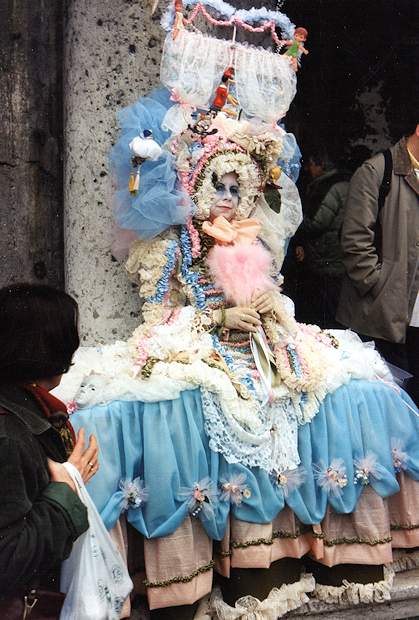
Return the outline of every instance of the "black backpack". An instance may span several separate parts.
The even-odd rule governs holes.
[[[384,162],[385,164],[383,178],[379,189],[378,204],[378,215],[379,215],[384,205],[385,200],[390,190],[392,177],[393,165],[392,155],[390,149],[383,150]]]
[[[382,181],[379,189],[378,202],[378,209],[376,222],[374,230],[374,241],[378,256],[381,261],[382,247],[382,227],[379,221],[379,217],[385,203],[385,200],[390,190],[392,177],[393,165],[392,155],[390,149],[383,150],[384,162],[384,172]]]

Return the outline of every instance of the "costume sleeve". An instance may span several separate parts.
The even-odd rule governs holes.
[[[179,243],[177,239],[166,236],[148,242],[140,241],[134,243],[125,266],[130,278],[139,285],[139,295],[143,302],[142,313],[145,324],[151,324],[160,323],[168,310],[184,305],[181,288],[176,276],[179,266]]]
[[[378,197],[381,180],[375,167],[369,162],[365,162],[355,173],[351,180],[345,208],[341,240],[344,257],[345,268],[349,277],[362,295],[366,294],[378,281],[380,273],[380,266],[376,248],[374,244],[374,230],[378,214]]]
[[[312,218],[306,217],[304,218],[302,226],[302,231],[308,238],[314,238],[320,235],[329,229],[343,206],[342,193],[342,183],[337,183],[332,186],[323,199],[319,207]]]
[[[28,463],[23,463],[22,448],[19,443],[8,438],[0,438],[0,495],[1,499],[0,518],[0,592],[5,593],[29,583],[40,573],[45,573],[54,568],[69,555],[74,541],[88,528],[87,509],[66,483],[51,482],[33,503],[29,498],[29,480],[27,471]]]

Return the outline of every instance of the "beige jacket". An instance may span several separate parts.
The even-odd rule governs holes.
[[[379,257],[374,242],[374,228],[378,214],[378,195],[384,172],[384,158],[381,153],[366,161],[352,177],[347,198],[341,238],[346,272],[336,319],[359,333],[393,342],[401,343],[405,341],[406,329],[409,323],[419,286],[418,258],[419,254],[419,181],[412,167],[406,145],[406,137],[391,148],[393,160],[393,171],[390,191],[379,216],[379,223],[382,228],[382,250]]]

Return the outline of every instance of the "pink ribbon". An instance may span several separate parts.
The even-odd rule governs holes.
[[[218,216],[213,222],[205,221],[202,226],[203,232],[212,237],[222,244],[234,244],[251,245],[256,239],[260,231],[261,226],[258,220],[251,218],[239,221],[234,220],[230,222],[222,216]]]
[[[191,110],[195,110],[196,108],[194,105],[182,100],[178,92],[174,89],[172,89],[170,97],[171,100],[178,104],[182,107],[186,108],[190,108]]]

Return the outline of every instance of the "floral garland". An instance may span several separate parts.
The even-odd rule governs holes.
[[[191,255],[193,259],[199,258],[201,254],[201,241],[200,236],[198,231],[193,224],[191,219],[187,222],[186,227],[188,231],[191,243]]]
[[[184,20],[184,23],[191,25],[200,11],[212,25],[227,27],[237,26],[251,32],[263,32],[266,30],[270,30],[275,41],[279,46],[281,43],[275,32],[275,27],[281,28],[285,35],[290,38],[294,35],[295,26],[286,15],[278,11],[267,10],[265,7],[258,9],[252,8],[248,10],[243,9],[238,10],[233,6],[222,0],[205,0],[205,5],[209,6],[222,15],[228,18],[227,20],[217,19],[211,16],[205,8],[204,3],[199,0],[182,0],[185,6],[195,6],[189,18]],[[174,7],[170,6],[162,17],[161,24],[164,30],[169,31],[172,29],[175,19]],[[254,27],[250,24],[255,23],[263,21],[262,25]]]
[[[323,464],[313,465],[313,471],[314,477],[319,487],[323,489],[326,493],[336,497],[340,495],[342,491],[348,484],[348,478],[346,472],[346,468],[343,459],[337,458],[332,460],[329,466],[325,467]]]
[[[214,348],[222,357],[225,361],[230,373],[234,376],[238,376],[237,369],[238,371],[237,365],[233,357],[229,354],[227,352],[220,342],[219,338],[216,334],[212,334],[212,340]],[[239,382],[244,386],[246,390],[242,396],[247,396],[246,391],[256,397],[256,391],[254,383],[252,379],[251,372],[244,374],[240,373]]]
[[[191,292],[198,309],[203,310],[206,308],[206,299],[203,291],[199,284],[199,273],[191,269],[193,261],[193,244],[191,239],[189,230],[187,226],[182,226],[180,234],[180,245],[182,258],[181,265],[181,278]]]
[[[406,470],[408,461],[408,456],[404,448],[403,444],[400,439],[395,438],[391,438],[391,449],[393,464],[396,473]]]
[[[326,368],[322,360],[321,352],[317,350],[307,338],[303,340],[297,337],[296,339],[291,338],[284,344],[276,345],[274,350],[276,362],[280,377],[289,388],[296,392],[311,393],[309,392],[317,393],[325,383],[326,379]]]
[[[171,240],[165,253],[166,261],[161,278],[157,282],[155,295],[147,297],[146,301],[150,303],[161,304],[169,291],[170,279],[174,272],[176,267],[177,258],[179,253],[178,245],[176,240]]]

